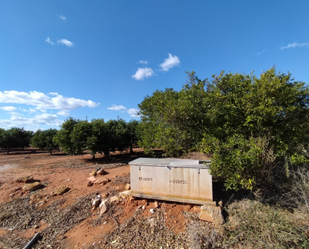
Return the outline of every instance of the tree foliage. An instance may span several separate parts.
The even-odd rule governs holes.
[[[3,129],[0,129],[0,147],[5,148],[6,148],[8,155],[11,148],[15,148],[19,147],[23,148],[27,146],[29,146],[30,140],[32,136],[33,133],[31,131],[27,131],[22,128],[12,127],[13,128],[7,130]]]
[[[56,149],[60,146],[55,142],[54,136],[55,137],[58,131],[55,129],[50,129],[42,131],[40,130],[39,130],[35,132],[31,140],[31,144],[33,147],[37,147],[42,150],[44,149],[48,150],[49,153],[52,154],[52,150]]]
[[[198,79],[193,72],[188,74],[189,78],[187,83],[179,93],[171,88],[165,89],[165,91],[155,91],[152,96],[147,96],[139,106],[142,117],[142,121],[140,125],[141,132],[140,145],[142,147],[147,151],[152,148],[158,147],[163,149],[170,155],[176,155],[183,150],[187,151],[196,148],[202,137],[207,121],[205,114],[205,112],[208,108],[204,106],[204,101],[207,95],[205,88],[207,81]]]
[[[59,145],[62,150],[70,155],[75,155],[73,154],[77,152],[76,150],[76,146],[72,140],[71,133],[73,132],[74,126],[80,121],[69,117],[61,126],[61,128],[56,135],[55,134],[54,141]]]
[[[88,149],[93,157],[94,158],[96,153],[104,153],[104,155],[108,156],[110,151],[120,150],[121,151],[135,143],[137,139],[136,130],[137,130],[138,122],[134,122],[132,121],[128,123],[121,119],[115,120],[110,120],[106,122],[102,119],[95,119],[90,122],[77,120],[69,117],[62,125],[60,130],[55,137],[55,141],[58,142],[61,149],[70,155],[76,154]]]
[[[163,148],[167,153],[172,154],[180,150],[188,150],[198,147],[204,152],[212,155],[211,172],[215,177],[223,179],[227,187],[235,189],[242,188],[251,188],[256,184],[272,180],[278,172],[286,171],[295,166],[295,162],[307,160],[305,153],[307,149],[309,140],[308,105],[308,88],[301,82],[294,81],[289,74],[277,73],[274,68],[263,73],[258,77],[252,74],[236,74],[221,72],[219,76],[214,75],[211,81],[198,79],[194,72],[188,74],[188,83],[178,92],[172,89],[167,89],[163,91],[157,91],[151,96],[147,96],[139,106],[142,119],[140,126],[142,130],[140,145],[147,150],[157,147]]]

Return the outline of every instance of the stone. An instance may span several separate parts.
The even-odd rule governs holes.
[[[34,180],[33,176],[26,176],[24,177],[20,177],[16,179],[16,182],[21,183],[30,183],[34,182]]]
[[[51,194],[52,196],[61,195],[62,195],[70,190],[71,189],[67,186],[59,186],[53,190]]]
[[[88,181],[87,184],[88,188],[89,187],[93,185],[93,182],[92,181]]]
[[[93,183],[97,180],[94,176],[90,176],[92,177],[87,178],[87,180],[92,182]]]
[[[126,197],[130,196],[131,191],[129,190],[125,190],[127,191],[124,191],[120,193],[119,194],[120,197]]]
[[[115,196],[112,196],[110,199],[110,203],[114,203],[115,201],[116,204],[119,203],[119,197]]]
[[[108,203],[107,205],[108,200],[104,199],[99,206],[100,212],[100,216],[101,216],[107,212],[108,210]]]
[[[99,184],[104,185],[111,180],[105,177],[100,177],[98,178],[94,181],[94,184]]]
[[[39,182],[35,182],[26,184],[23,186],[23,190],[29,191],[33,191],[43,187],[45,186],[43,185]]]
[[[200,212],[201,210],[201,206],[194,206],[193,209],[194,212]]]
[[[98,195],[96,197],[92,202],[92,211],[96,209],[99,205],[101,202],[101,197],[102,196]]]
[[[103,169],[101,169],[97,171],[97,175],[104,175],[109,174]]]
[[[130,184],[126,184],[125,189],[126,190],[130,190],[131,187]]]
[[[104,193],[101,194],[102,198],[106,198],[110,195],[109,194],[108,192]]]
[[[96,176],[97,174],[97,172],[95,171],[93,171],[88,174],[91,176]]]
[[[155,200],[154,204],[154,208],[159,208],[160,206],[160,205],[157,200],[156,202]]]
[[[221,208],[219,207],[208,205],[203,205],[201,208],[199,218],[202,220],[207,221],[212,223],[216,226],[218,225],[222,225],[224,222],[223,216],[222,215]]]

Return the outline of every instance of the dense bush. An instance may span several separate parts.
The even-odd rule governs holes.
[[[273,68],[266,72],[262,73],[259,78],[253,75],[225,73],[213,77],[211,81],[198,79],[194,72],[190,73],[188,82],[179,93],[170,88],[163,91],[157,91],[151,96],[147,96],[139,106],[142,120],[140,125],[142,130],[140,145],[147,150],[161,146],[169,155],[182,150],[188,151],[192,148],[199,148],[203,152],[212,155],[212,161],[210,168],[212,175],[225,181],[227,187],[233,189],[245,188],[250,189],[257,184],[267,184],[284,174],[288,176],[290,170],[304,165],[308,160],[307,152],[309,141],[309,110],[308,106],[309,92],[304,83],[293,80],[290,74],[277,73]]]

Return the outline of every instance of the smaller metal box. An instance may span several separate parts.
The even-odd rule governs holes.
[[[205,164],[199,164],[199,160],[181,159],[165,159],[143,158],[139,158],[130,162],[131,195],[136,197],[162,200],[198,204],[214,204],[213,200],[212,177],[209,173],[208,168]]]

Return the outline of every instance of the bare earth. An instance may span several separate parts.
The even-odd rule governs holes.
[[[67,156],[61,152],[54,152],[53,156],[43,151],[37,151],[30,149],[24,151],[12,152],[8,156],[4,151],[0,152],[0,210],[2,205],[17,205],[17,201],[24,199],[28,201],[25,205],[32,205],[35,210],[51,210],[59,213],[73,207],[77,201],[84,197],[98,194],[112,196],[120,191],[124,191],[129,179],[130,169],[128,163],[138,157],[143,156],[142,150],[137,148],[131,156],[127,151],[111,153],[110,158],[105,158],[101,155],[97,155],[95,161],[91,161],[91,155],[87,154],[71,156]],[[91,201],[87,201],[87,210],[82,210],[89,217],[74,221],[65,231],[64,236],[53,238],[59,242],[57,248],[86,248],[94,245],[103,246],[104,238],[118,226],[133,216],[138,207],[145,205],[146,207],[143,213],[143,217],[149,217],[153,214],[149,211],[157,205],[154,201],[137,199],[133,200],[128,199],[119,203],[113,209],[113,213],[100,217],[98,209],[91,211]],[[42,233],[55,230],[66,225],[53,222],[48,218],[43,218],[31,227],[26,225],[18,227],[9,228],[1,224],[1,217],[5,215],[0,213],[0,248],[21,248],[38,232]],[[198,212],[197,208],[192,205],[169,203],[159,203],[161,208],[164,208],[166,225],[176,233],[183,232],[187,222],[182,211]],[[104,168],[108,174],[104,176],[112,180],[104,185],[87,186],[89,174],[99,167]],[[30,176],[44,184],[44,188],[34,191],[26,191],[22,189],[25,184],[16,182],[17,177]],[[52,191],[59,186],[67,186],[71,189],[61,196],[51,196]],[[56,210],[50,209],[55,203],[59,203]],[[4,243],[5,239],[11,238],[9,242]],[[14,215],[18,219],[19,213],[9,215]],[[26,224],[34,223],[33,219]],[[35,248],[45,248],[44,246]]]

